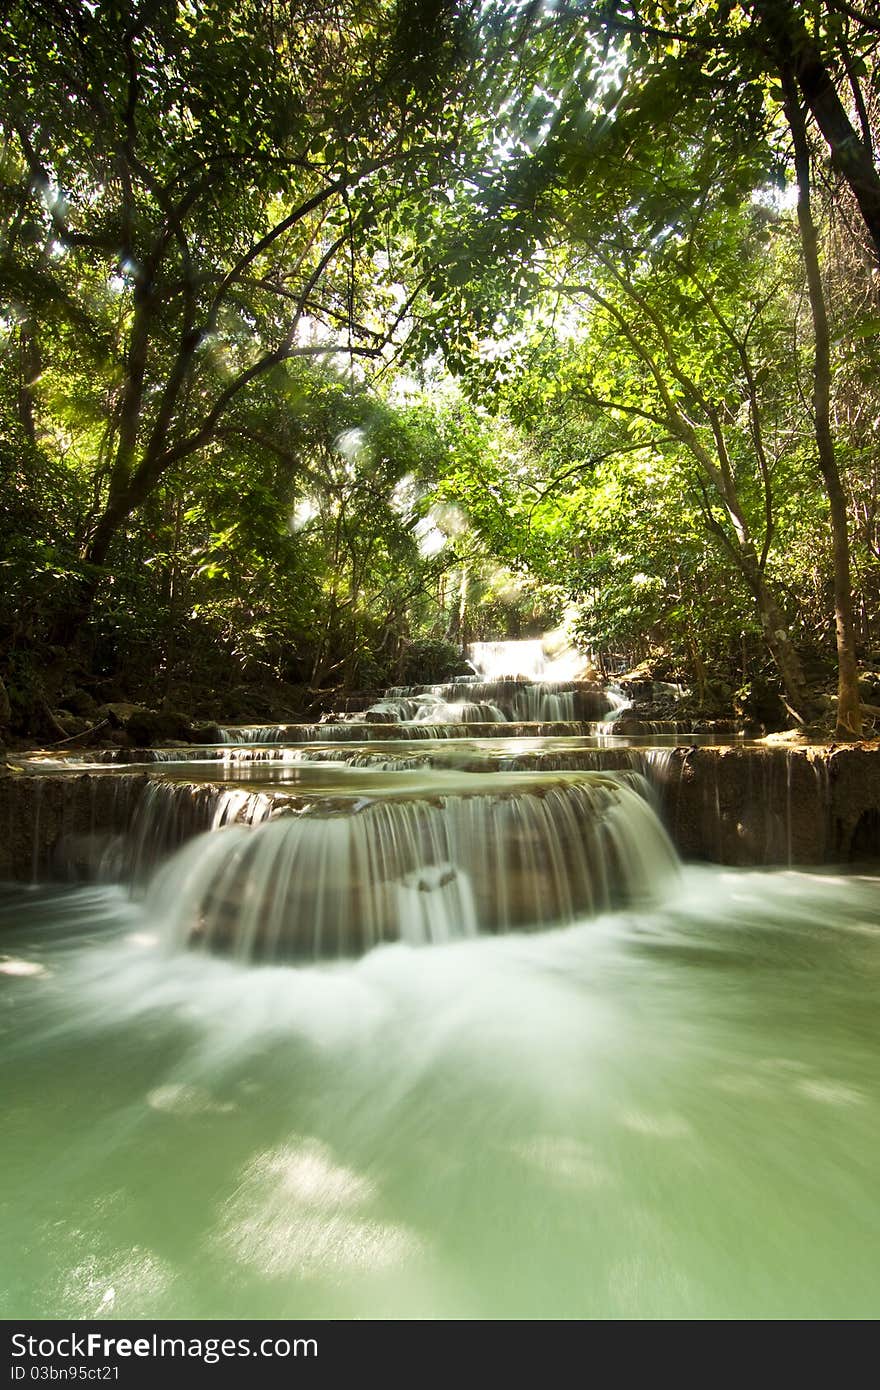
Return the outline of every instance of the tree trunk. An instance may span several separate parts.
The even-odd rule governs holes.
[[[697,642],[689,633],[687,641],[690,648],[692,664],[694,671],[698,702],[701,707],[705,705],[707,691],[706,670]]]
[[[29,442],[33,445],[37,444],[38,433],[35,414],[34,386],[42,370],[40,352],[33,322],[26,322],[21,324],[19,340],[19,377],[18,410],[19,420]]]
[[[180,548],[182,528],[183,502],[179,496],[174,499],[174,527],[171,562],[168,577],[168,588],[166,604],[166,638],[164,658],[165,664],[165,672],[163,708],[170,708],[171,702],[174,669],[178,650],[177,640],[178,626],[179,592],[182,582],[180,563]]]
[[[104,510],[80,552],[80,558],[89,568],[78,584],[76,594],[57,616],[50,631],[50,641],[56,645],[75,645],[80,639],[80,632],[90,616],[102,578],[100,570],[106,562],[112,542],[131,514],[151,491],[150,487],[139,487],[136,480],[126,488],[114,488],[111,484],[111,493]]]
[[[755,0],[754,8],[761,19],[770,38],[779,68],[787,71],[798,87],[809,110],[831,151],[832,162],[850,187],[874,246],[875,254],[880,261],[880,174],[874,164],[871,154],[850,121],[819,48],[789,0]]]
[[[462,651],[466,651],[467,645],[467,618],[470,576],[468,566],[466,565],[462,568],[458,610],[457,633],[457,639]]]
[[[835,612],[838,662],[838,694],[836,736],[840,738],[861,737],[862,718],[859,698],[846,500],[838,469],[830,416],[831,367],[830,354],[830,333],[820,267],[817,231],[812,217],[809,149],[805,126],[791,69],[784,69],[782,76],[786,97],[786,111],[794,143],[798,191],[797,211],[814,333],[813,409],[815,435],[820,466],[830,507],[833,556]]]
[[[679,432],[701,467],[707,483],[715,490],[735,537],[735,542],[716,521],[715,531],[724,538],[727,552],[734,560],[755,602],[766,646],[776,665],[783,683],[790,711],[803,722],[808,722],[815,713],[807,688],[801,663],[790,637],[787,621],[772,589],[767,582],[762,561],[759,557],[736,488],[730,466],[719,468],[699,441],[695,429],[683,420]],[[719,441],[719,454],[724,452]]]
[[[780,672],[790,708],[802,721],[807,722],[813,717],[815,710],[809,696],[801,663],[790,637],[787,624],[774,596],[761,575],[756,593],[759,616],[767,645]]]
[[[768,585],[753,545],[748,538],[743,538],[738,549],[739,567],[755,601],[765,643],[778,669],[786,695],[789,709],[801,722],[808,722],[816,712],[810,699],[801,663],[790,636],[787,621],[772,590]]]
[[[0,677],[0,729],[6,728],[10,724],[12,716],[11,706],[8,695],[2,677]]]

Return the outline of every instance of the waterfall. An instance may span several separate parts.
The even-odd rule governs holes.
[[[578,680],[589,675],[591,669],[589,660],[574,647],[557,631],[537,639],[476,642],[468,646],[468,657],[479,678],[490,680],[513,677],[531,681]]]
[[[191,841],[160,870],[151,889],[151,904],[169,924],[169,940],[176,945],[200,945],[250,959],[315,958],[357,955],[383,942],[402,940],[413,944],[452,940],[477,933],[565,924],[621,904],[651,899],[677,871],[677,856],[654,811],[630,777],[585,774],[575,779],[511,779],[509,791],[353,802],[333,815],[320,811],[265,820],[251,828],[234,825]]]
[[[604,686],[535,642],[476,644],[473,676],[346,697],[344,711],[318,723],[227,726],[218,745],[152,749],[118,748],[27,759],[28,777],[6,780],[7,859],[21,876],[122,881],[137,895],[151,893],[171,923],[168,940],[256,959],[356,956],[384,942],[437,943],[488,933],[561,925],[649,896],[665,883],[677,862],[659,815],[686,856],[736,863],[820,861],[834,854],[872,853],[880,838],[880,818],[870,786],[849,794],[842,812],[831,805],[844,783],[800,750],[702,749],[707,739],[673,720],[641,718],[654,712],[639,682]],[[690,746],[658,748],[656,740],[679,741],[684,732]]]
[[[632,707],[632,700],[617,683],[611,683],[606,688],[606,694],[610,708],[603,721],[609,727],[619,719],[625,710]]]
[[[472,698],[473,691],[467,686],[463,692],[469,697],[455,700],[445,698],[439,692],[447,687],[438,687],[421,693],[405,694],[398,698],[384,698],[374,703],[363,713],[356,716],[356,720],[368,723],[375,719],[389,717],[397,722],[410,722],[430,724],[457,723],[503,723],[508,717],[498,705]]]
[[[589,736],[595,733],[599,715],[606,709],[602,691],[573,692],[568,698],[587,711],[584,717],[560,718],[566,696],[549,692],[545,697],[525,691],[518,711],[480,707],[481,719],[472,717],[477,711],[473,705],[468,718],[464,702],[456,709],[441,710],[438,723],[435,704],[425,717],[398,722],[388,710],[383,710],[381,720],[366,722],[359,716],[349,722],[330,722],[313,725],[225,727],[223,748],[257,745],[293,745],[417,739],[455,739],[467,737]],[[145,750],[143,761],[174,761],[174,750]],[[124,750],[119,754],[114,753],[113,760],[132,761],[131,752]],[[541,700],[545,700],[546,714],[541,714]],[[536,702],[536,707],[528,708],[528,700]]]
[[[547,664],[542,639],[537,640],[476,642],[468,646],[468,657],[478,675],[486,679],[497,679],[507,677],[516,677],[534,681],[540,680],[545,676]]]
[[[594,681],[528,680],[517,677],[504,677],[490,680],[475,678],[428,686],[393,687],[365,710],[352,716],[352,723],[368,725],[372,722],[391,722],[404,724],[549,723],[589,722],[602,719],[610,708],[616,708],[613,695]]]

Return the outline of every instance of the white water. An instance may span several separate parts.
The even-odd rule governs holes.
[[[426,944],[470,935],[569,922],[617,903],[644,901],[666,892],[678,869],[674,850],[646,796],[647,786],[633,774],[582,774],[566,777],[480,774],[467,793],[442,793],[444,773],[433,773],[434,797],[386,794],[381,800],[347,798],[330,816],[321,802],[311,813],[266,820],[268,798],[239,791],[223,794],[213,813],[215,826],[238,818],[262,823],[213,831],[185,845],[160,871],[149,896],[156,915],[168,923],[173,945],[202,945],[246,958],[321,957],[358,954],[390,939]]]
[[[439,722],[432,720],[429,712],[422,718],[370,724],[368,719],[359,716],[351,721],[292,726],[282,725],[228,726],[220,730],[224,746],[273,743],[291,745],[302,744],[377,741],[394,738],[415,739],[457,738],[472,735],[475,726],[470,719],[462,719],[464,701],[449,701],[450,709],[444,711]],[[504,736],[509,732],[504,726],[524,721],[529,709],[523,707],[522,714],[487,707],[485,717],[476,726],[484,735],[492,725],[492,736]],[[592,719],[555,721],[555,717],[537,719],[540,724],[555,722],[556,727],[546,732],[578,736],[589,735]],[[513,701],[531,698],[530,687],[523,686],[506,692]],[[602,693],[594,692],[589,702],[604,711],[606,702]],[[383,704],[383,712],[393,713],[393,706],[398,703],[396,698]],[[549,711],[573,707],[556,703],[552,690],[553,703],[547,706]],[[572,691],[566,698],[572,702],[576,696]],[[150,751],[156,757],[163,750]],[[416,707],[422,702],[415,700]]]
[[[206,775],[225,787],[173,784],[194,768],[167,764],[145,797],[131,837],[137,878],[197,822],[213,828],[167,860],[141,901],[116,888],[0,890],[0,1059],[7,1090],[0,1189],[9,1269],[0,1283],[0,1317],[663,1318],[872,1317],[879,1298],[878,1235],[880,901],[877,880],[836,874],[679,869],[638,770],[660,783],[677,764],[671,750],[614,749],[620,774],[549,776],[553,765],[612,757],[595,748],[517,738],[467,745],[456,725],[416,725],[423,747],[285,748],[258,730],[243,754],[227,747]],[[281,793],[301,814],[272,820]],[[334,731],[318,725],[301,736],[319,744]],[[461,682],[461,699],[473,698],[479,682]]]
[[[422,724],[471,723],[504,723],[508,716],[501,708],[488,702],[475,702],[470,696],[471,692],[465,686],[461,698],[454,701],[445,699],[438,693],[428,691],[404,698],[384,698],[371,705],[362,718],[367,723],[374,714],[391,715],[397,722],[413,722]]]
[[[4,953],[0,977],[0,1036],[6,1093],[1,1181],[8,1272],[0,1284],[0,1315],[11,1318],[871,1318],[880,1295],[876,1158],[880,1132],[876,996],[880,967],[878,882],[839,876],[690,869],[666,900],[538,934],[472,938],[428,951],[390,944],[350,963],[252,968],[228,959],[162,949],[166,924],[152,905],[132,903],[118,890],[81,889],[0,899]]]
[[[352,728],[394,722],[413,737],[423,737],[426,729],[437,730],[442,737],[444,726],[516,723],[562,723],[603,718],[608,710],[620,709],[624,695],[614,686],[609,694],[600,688],[586,658],[551,634],[542,639],[476,643],[467,648],[476,675],[434,685],[390,688],[364,711],[346,716],[345,721],[308,725],[255,725],[229,726],[221,730],[222,741],[229,744],[259,742],[309,742],[323,738],[341,740],[359,736]]]
[[[611,707],[609,711],[604,717],[603,722],[610,727],[619,719],[624,712],[632,706],[632,700],[617,683],[611,683],[606,688],[605,692]]]
[[[531,681],[509,677],[493,680],[464,680],[427,687],[396,687],[362,713],[353,717],[353,721],[367,724],[376,717],[411,725],[427,725],[493,723],[571,723],[598,718],[610,705],[614,709],[618,696],[594,683],[553,680]]]
[[[540,639],[475,642],[468,646],[468,657],[478,676],[487,681],[495,681],[507,678],[519,678],[531,681],[568,681],[590,678],[590,663],[586,657],[554,634],[546,634]]]

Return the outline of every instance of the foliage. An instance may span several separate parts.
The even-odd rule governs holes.
[[[831,323],[832,441],[848,507],[857,634],[863,653],[880,652],[880,490],[874,436],[879,407],[877,269],[878,27],[858,6],[755,0],[745,5],[472,3],[461,0],[295,0],[280,8],[243,0],[15,3],[0,26],[0,60],[11,77],[0,95],[0,646],[18,728],[77,691],[232,708],[262,688],[297,710],[321,691],[448,675],[468,639],[538,632],[572,610],[582,643],[620,664],[660,649],[702,688],[716,671],[732,689],[764,680],[771,655],[793,706],[833,658],[835,589],[828,500],[816,448],[815,336],[792,197],[791,90],[808,123],[824,292]]]

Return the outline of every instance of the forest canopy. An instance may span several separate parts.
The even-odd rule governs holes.
[[[0,731],[63,736],[58,710],[82,715],[111,698],[234,716],[320,709],[323,694],[451,674],[468,639],[528,635],[561,621],[608,672],[648,662],[695,687],[705,708],[747,707],[769,689],[799,724],[831,710],[839,736],[860,734],[880,656],[880,170],[880,23],[868,5],[771,0],[731,3],[454,0],[143,0],[12,2],[0,25]]]

